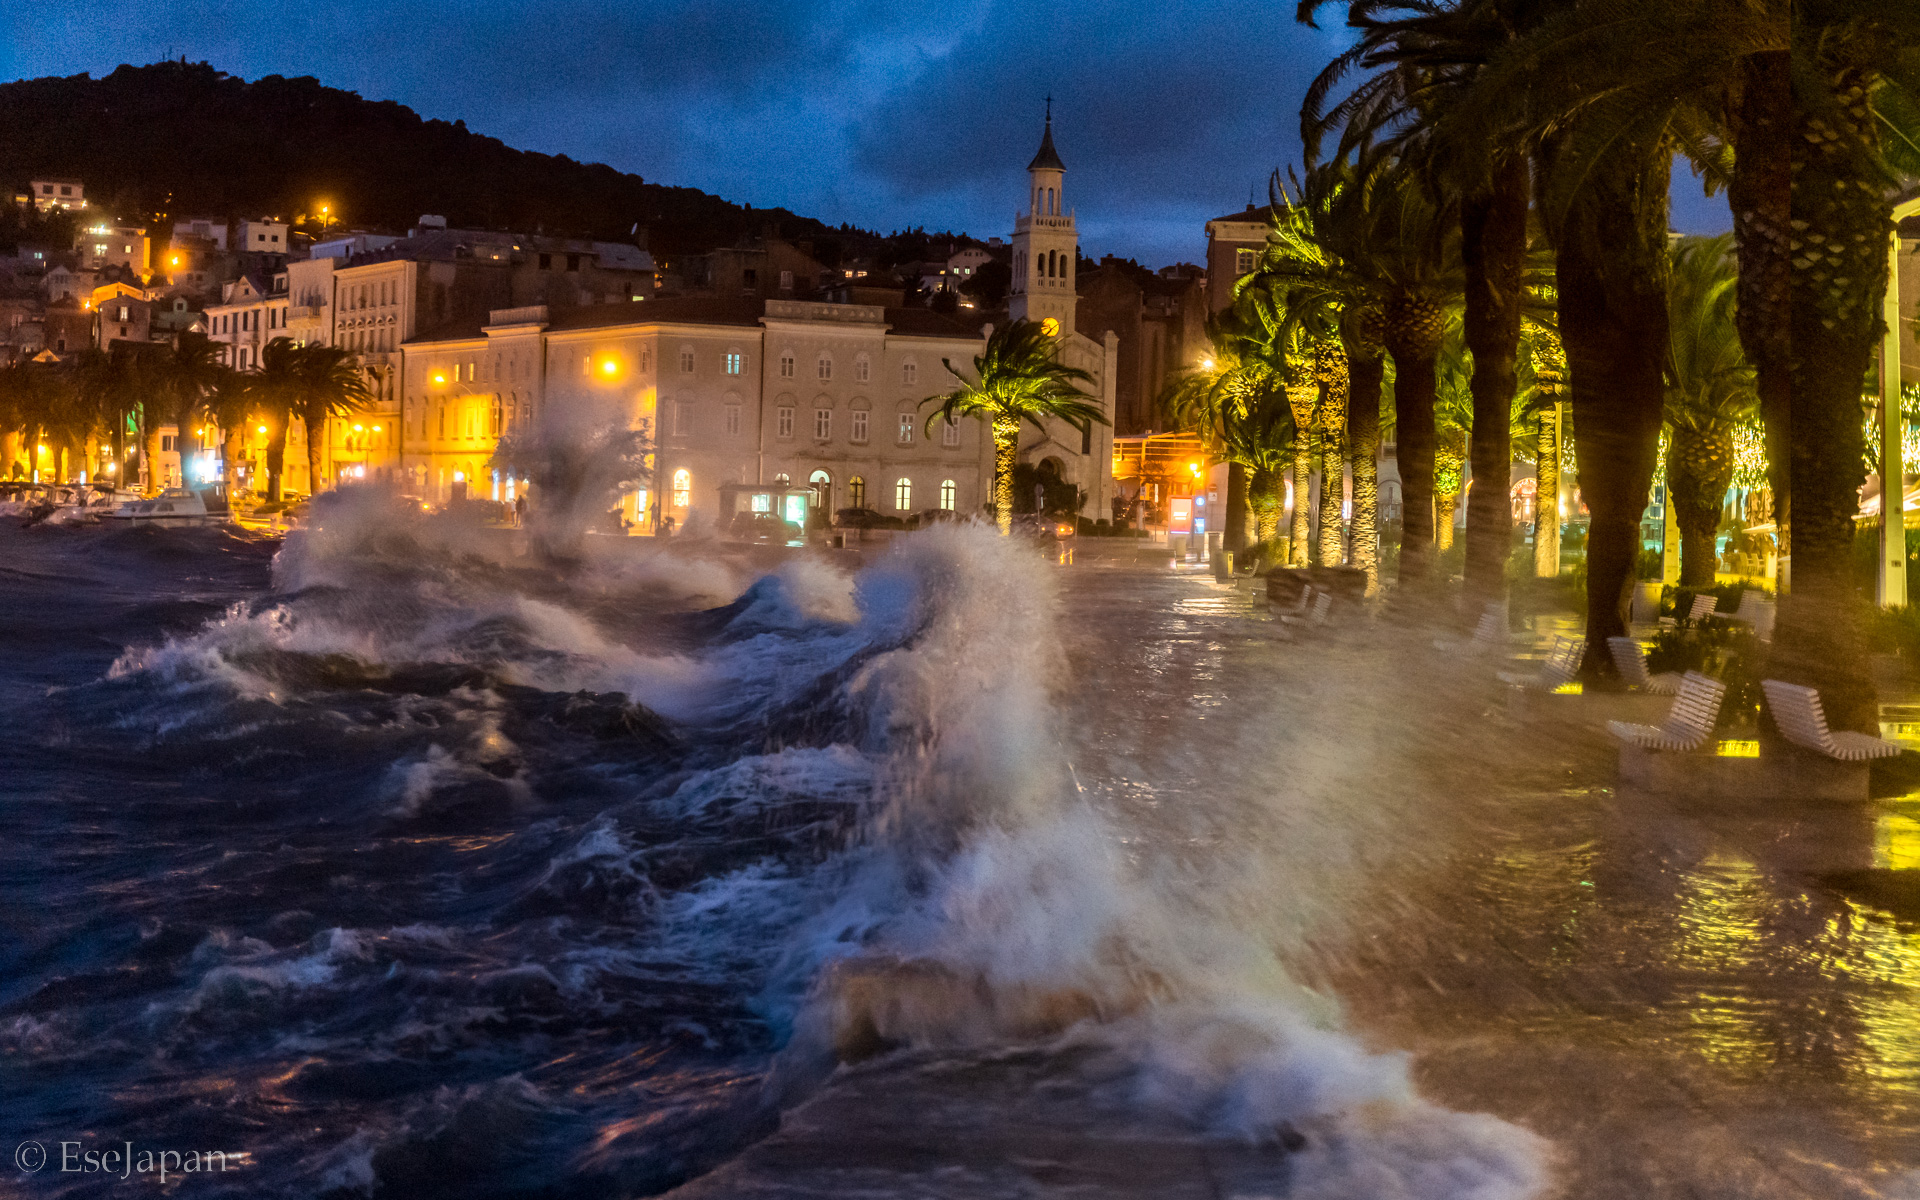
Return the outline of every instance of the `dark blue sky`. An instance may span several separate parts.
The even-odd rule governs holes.
[[[1055,96],[1056,135],[1086,254],[1127,254],[1153,265],[1202,257],[1205,219],[1240,208],[1273,168],[1299,159],[1296,110],[1308,80],[1341,45],[1343,33],[1295,26],[1292,0],[1043,4],[1025,0],[551,0],[514,4],[478,0],[321,0],[290,4],[146,0],[21,0],[0,13],[0,78],[94,73],[180,54],[241,76],[302,75],[468,126],[515,146],[608,163],[662,183],[694,186],[731,199],[885,231],[914,225],[1006,236],[1025,191],[1023,169],[1038,141],[1044,96]],[[1676,225],[1693,233],[1727,229],[1724,201],[1701,201],[1697,184],[1684,176],[1676,186]]]

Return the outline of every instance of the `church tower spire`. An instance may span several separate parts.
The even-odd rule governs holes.
[[[1064,165],[1054,145],[1051,123],[1051,99],[1049,95],[1041,143],[1028,168],[1030,207],[1024,214],[1017,213],[1013,240],[1013,285],[1009,308],[1014,319],[1055,320],[1061,336],[1073,332],[1076,297],[1074,282],[1077,253],[1077,234],[1072,211],[1064,204]]]

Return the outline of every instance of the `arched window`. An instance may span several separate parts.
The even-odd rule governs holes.
[[[896,481],[895,492],[895,504],[896,510],[904,512],[910,510],[912,502],[912,487],[910,479],[902,478]]]
[[[823,512],[830,512],[832,500],[832,483],[830,474],[823,470],[816,470],[810,475],[809,486],[813,493],[813,506]]]
[[[940,484],[940,508],[945,511],[954,511],[956,507],[957,491],[955,480],[947,479]]]
[[[1048,215],[1058,215],[1057,194],[1057,190],[1053,188],[1048,188]]]
[[[784,473],[780,473],[774,477],[773,486],[784,489],[790,487],[791,481],[788,475]]]
[[[684,509],[690,505],[691,483],[690,473],[686,468],[675,470],[672,476],[672,484],[671,503],[673,507]]]
[[[849,506],[855,508],[866,508],[865,484],[862,476],[855,475],[850,477],[847,482]]]

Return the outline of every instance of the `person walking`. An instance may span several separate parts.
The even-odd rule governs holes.
[[[513,510],[515,527],[520,527],[524,526],[524,520],[527,504],[525,493],[521,492],[515,497]]]

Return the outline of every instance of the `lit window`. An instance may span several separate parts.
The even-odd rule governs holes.
[[[743,362],[743,355],[736,351],[729,351],[725,357],[725,373],[729,375],[741,375]]]
[[[915,418],[913,414],[903,412],[899,417],[897,441],[901,445],[907,445],[913,443]]]
[[[795,374],[795,358],[791,352],[781,354],[779,373],[782,378],[793,378]]]
[[[856,358],[855,369],[855,382],[866,383],[870,377],[870,362],[864,355]]]
[[[947,479],[940,484],[940,508],[945,511],[954,511],[956,507],[957,491],[955,480]]]
[[[851,440],[857,443],[864,443],[868,441],[869,431],[869,412],[862,410],[856,410],[851,413]]]
[[[898,511],[910,511],[912,500],[912,486],[910,480],[903,478],[896,481],[895,494],[895,506]]]
[[[823,353],[819,358],[817,364],[817,377],[821,382],[830,381],[832,377],[832,361],[829,355]]]
[[[684,468],[675,471],[672,476],[671,503],[673,507],[684,509],[690,505],[691,482],[690,472]]]
[[[694,352],[691,348],[682,348],[680,352],[680,368],[683,373],[692,373],[694,369],[694,363],[695,359]]]
[[[917,381],[917,364],[913,362],[907,362],[902,365],[902,383],[906,385],[914,385]]]
[[[814,437],[819,440],[828,440],[831,435],[831,409],[820,408],[815,410]]]
[[[947,420],[942,427],[942,445],[948,447],[957,447],[960,442],[958,422]]]
[[[856,475],[849,478],[847,486],[849,505],[854,508],[865,508],[865,485],[863,477]]]
[[[590,355],[583,355],[581,359],[581,373],[582,377],[590,377],[591,373],[591,360]]]
[[[777,436],[781,438],[789,438],[793,437],[794,415],[794,408],[786,406],[777,407]]]
[[[725,432],[731,436],[737,436],[741,430],[741,417],[742,409],[740,405],[734,404],[725,406]]]

